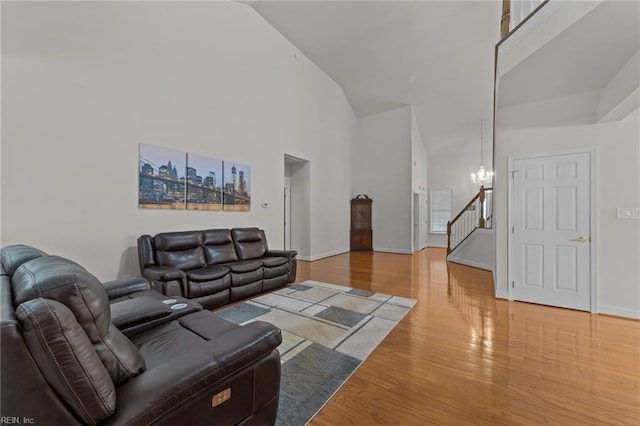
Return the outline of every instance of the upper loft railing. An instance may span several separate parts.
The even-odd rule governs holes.
[[[481,186],[479,191],[460,212],[455,218],[447,223],[447,256],[459,245],[477,228],[492,228],[493,217],[492,212],[492,188],[485,188]]]
[[[505,38],[519,25],[524,22],[527,18],[538,10],[541,6],[550,0],[503,0],[503,7],[501,21],[501,39]]]

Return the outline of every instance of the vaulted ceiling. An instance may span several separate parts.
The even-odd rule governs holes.
[[[476,138],[479,119],[491,119],[493,104],[494,48],[499,39],[500,1],[248,1],[250,5],[302,52],[322,69],[342,87],[357,116],[363,117],[410,104],[414,106],[417,121],[427,145]]]

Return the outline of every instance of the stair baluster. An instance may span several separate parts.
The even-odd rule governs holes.
[[[485,188],[481,186],[479,191],[453,219],[447,223],[447,256],[459,245],[477,228],[492,228],[492,188]]]

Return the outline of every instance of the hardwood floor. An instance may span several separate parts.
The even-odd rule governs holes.
[[[565,425],[640,424],[640,321],[631,320],[524,303],[494,299],[491,272],[445,262],[445,251],[441,249],[426,249],[412,256],[381,253],[350,253],[312,262],[299,262],[298,282],[311,279],[418,299],[418,303],[309,424],[317,425],[535,425],[544,424]]]

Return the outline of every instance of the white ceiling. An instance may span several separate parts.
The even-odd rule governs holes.
[[[451,143],[470,138],[476,138],[480,119],[491,119],[493,102],[494,48],[499,39],[499,25],[502,1],[248,1],[250,5],[283,35],[341,86],[358,117],[366,116],[412,104],[424,141],[430,145],[434,143]]]

